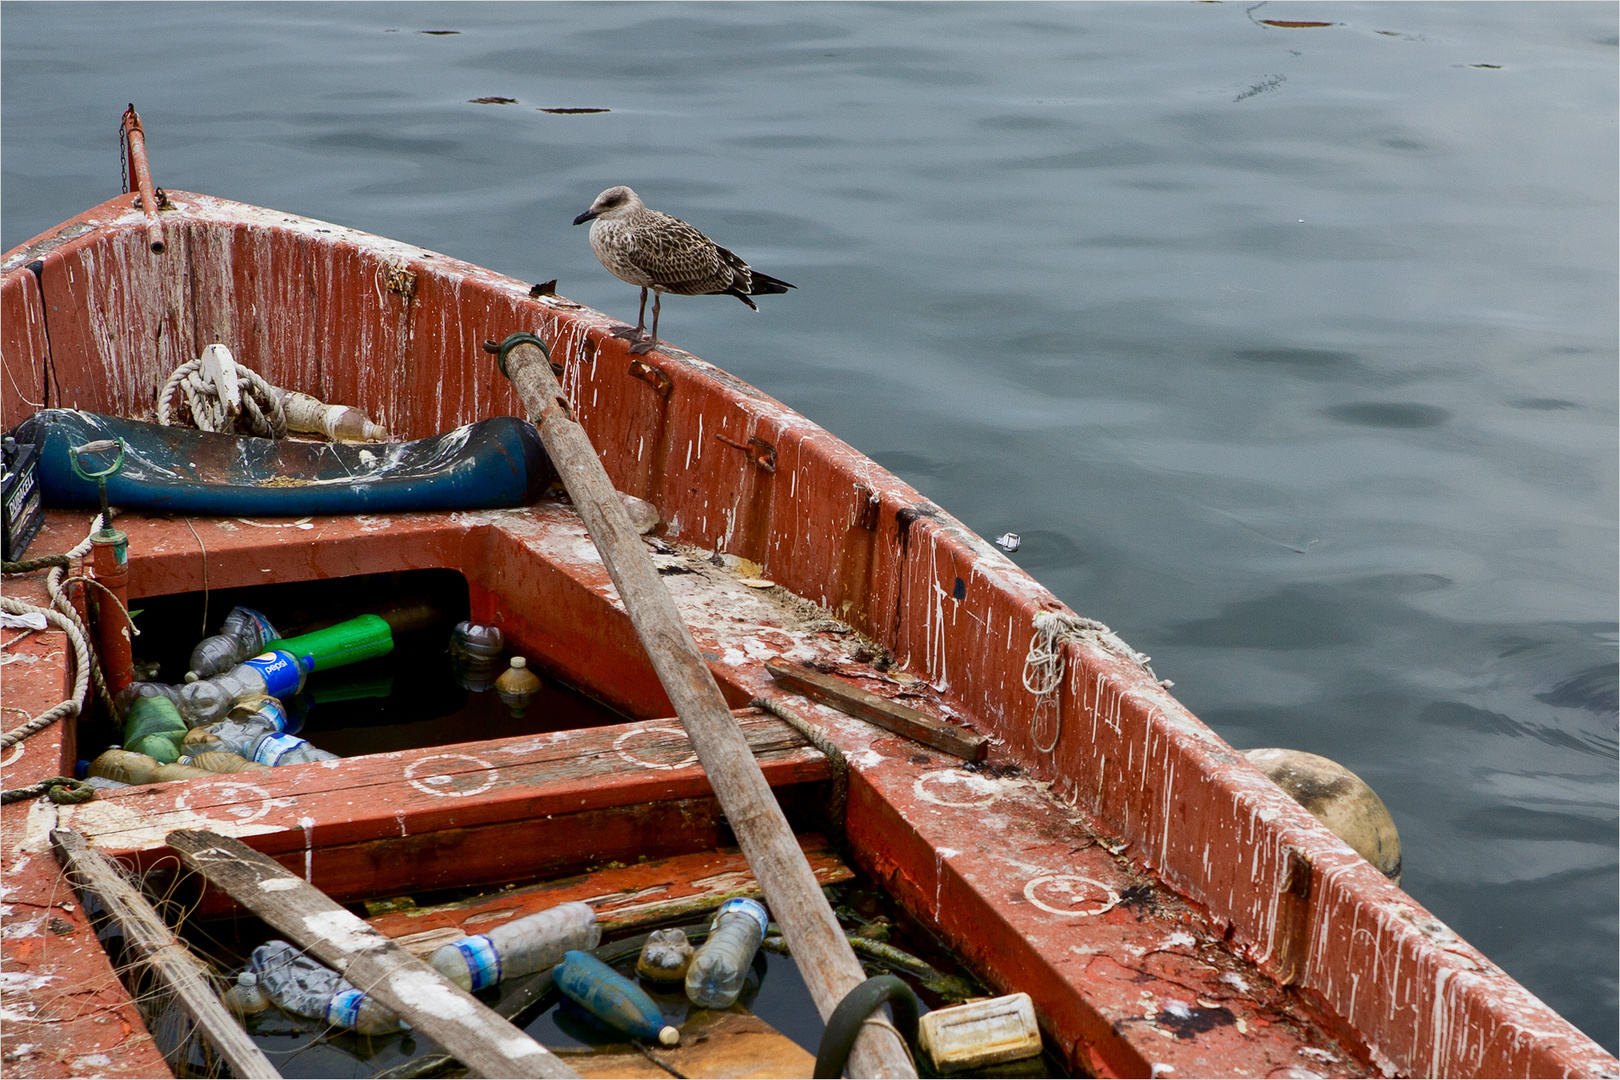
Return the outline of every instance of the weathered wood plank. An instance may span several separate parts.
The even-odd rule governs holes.
[[[591,443],[574,417],[544,349],[526,342],[503,352],[504,366],[584,522],[643,645],[687,733],[793,951],[806,984],[823,1017],[829,1016],[847,993],[866,979],[863,969],[846,940],[758,766],[752,758],[715,681],[675,603],[657,573]],[[890,1024],[865,1024],[850,1059],[850,1072],[860,1076],[915,1077],[916,1072],[905,1045]]]
[[[93,895],[123,932],[126,940],[162,983],[170,988],[182,1007],[237,1076],[277,1080],[281,1075],[253,1042],[219,998],[209,980],[209,970],[177,937],[139,890],[127,881],[110,858],[89,848],[83,836],[73,830],[53,829],[51,839],[59,860],[82,898]]]
[[[308,952],[391,1009],[479,1075],[487,1077],[574,1077],[578,1075],[533,1039],[319,891],[237,840],[204,831],[177,830],[166,839],[186,865],[208,878]]]
[[[97,848],[122,857],[162,850],[164,834],[177,828],[200,828],[251,839],[254,848],[273,855],[622,806],[708,796],[713,790],[677,720],[668,719],[410,750],[343,760],[282,767],[270,771],[115,790],[82,807],[67,808],[62,820],[85,833]],[[772,785],[819,781],[831,776],[824,756],[784,723],[755,710],[740,710],[739,723],[749,753],[757,756]]]
[[[701,1077],[716,1080],[751,1078],[758,1080],[788,1080],[813,1076],[814,1056],[754,1014],[739,1009],[716,1011],[693,1009],[683,1027],[683,1040],[677,1048],[656,1048],[648,1055],[627,1046],[612,1046],[564,1054],[564,1058],[585,1078],[642,1078]]]
[[[987,752],[987,739],[969,730],[960,728],[899,703],[869,692],[835,677],[789,661],[765,661],[765,668],[777,682],[788,689],[894,733],[910,738],[927,746],[969,761],[981,760]]]
[[[377,915],[366,920],[374,927],[418,955],[426,955],[441,944],[467,934],[486,933],[495,926],[571,901],[590,902],[603,928],[618,931],[706,911],[735,896],[759,896],[759,885],[738,848],[729,848],[616,867],[461,901]],[[798,838],[818,882],[824,885],[849,880],[854,873],[826,847],[825,837],[802,833]]]

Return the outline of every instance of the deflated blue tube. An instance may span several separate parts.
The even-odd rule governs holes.
[[[16,438],[39,447],[38,475],[43,502],[49,507],[100,506],[97,486],[73,475],[69,448],[102,439],[119,439],[127,450],[123,469],[107,483],[108,502],[116,506],[206,515],[292,516],[515,507],[535,501],[556,476],[533,425],[513,416],[494,417],[431,438],[401,443],[330,443],[224,435],[70,410],[41,410],[17,428]]]

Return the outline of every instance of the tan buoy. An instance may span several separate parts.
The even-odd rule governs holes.
[[[1393,820],[1381,799],[1361,778],[1335,761],[1307,752],[1278,748],[1244,750],[1244,756],[1327,828],[1398,885],[1401,881],[1402,861],[1399,836]]]

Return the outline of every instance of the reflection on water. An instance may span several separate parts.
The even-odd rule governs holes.
[[[627,319],[637,297],[599,267],[571,217],[609,183],[626,183],[800,289],[755,315],[726,298],[680,298],[663,314],[663,334],[777,396],[877,458],[985,536],[1022,533],[1019,559],[1064,599],[1150,653],[1185,702],[1238,746],[1288,745],[1338,758],[1375,786],[1402,828],[1409,891],[1611,1049],[1615,1049],[1616,13],[1612,4],[1366,5],[1328,4],[847,5],[6,5],[3,76],[4,246],[13,246],[117,190],[116,115],[130,99],[143,111],[159,182],[338,221],[494,267]]]

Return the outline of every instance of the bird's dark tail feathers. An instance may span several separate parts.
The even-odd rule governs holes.
[[[764,295],[784,293],[788,290],[797,288],[794,285],[751,269],[750,274],[751,282],[750,295]]]

